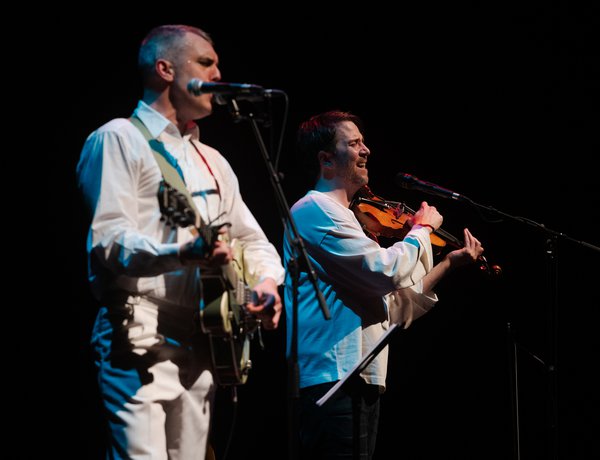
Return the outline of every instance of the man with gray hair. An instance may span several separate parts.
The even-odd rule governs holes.
[[[197,318],[204,302],[201,281],[210,269],[220,269],[232,262],[233,254],[228,242],[217,236],[228,226],[230,239],[237,241],[242,250],[245,278],[254,295],[254,299],[245,305],[245,311],[254,316],[268,329],[277,328],[282,306],[277,287],[283,282],[284,272],[279,255],[242,199],[237,178],[227,160],[215,149],[199,141],[199,130],[195,121],[212,114],[212,94],[191,95],[187,87],[192,78],[212,83],[220,80],[219,59],[210,36],[198,28],[182,25],[165,25],[153,29],[142,42],[139,53],[139,64],[144,88],[143,95],[131,117],[113,119],[89,135],[83,147],[77,170],[78,183],[91,215],[87,246],[91,289],[100,306],[92,335],[100,390],[107,416],[109,437],[107,458],[197,459],[205,460],[214,397],[215,369],[211,359],[210,339],[199,327]],[[214,229],[216,238],[169,226],[157,197],[164,177],[163,160],[175,171],[201,220]]]

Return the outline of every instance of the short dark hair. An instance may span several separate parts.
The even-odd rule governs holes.
[[[141,44],[138,55],[138,65],[143,81],[145,82],[154,75],[154,66],[156,61],[161,58],[173,61],[180,53],[185,44],[182,39],[187,33],[195,34],[203,38],[212,45],[214,44],[209,34],[201,29],[191,26],[174,24],[176,25],[164,25],[158,26],[149,31]]]
[[[304,166],[312,177],[318,177],[319,169],[318,153],[321,151],[333,151],[335,148],[335,136],[337,131],[337,127],[341,122],[348,121],[353,122],[359,129],[362,133],[362,122],[359,117],[349,112],[336,110],[332,110],[311,117],[307,120],[301,123],[297,131],[296,146],[296,151]]]

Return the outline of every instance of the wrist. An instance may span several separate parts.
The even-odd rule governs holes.
[[[416,225],[412,227],[417,227],[427,228],[429,231],[429,233],[433,233],[435,230],[435,228],[430,224],[418,223],[420,224],[414,224]]]
[[[197,262],[206,259],[210,255],[207,250],[207,246],[202,238],[199,237],[194,240],[185,243],[179,247],[178,254],[179,259],[182,264],[186,265],[190,263]]]

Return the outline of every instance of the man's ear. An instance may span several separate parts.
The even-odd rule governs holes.
[[[168,81],[173,81],[174,75],[174,71],[172,63],[170,61],[162,59],[158,59],[155,64],[155,68],[156,72],[163,80]]]

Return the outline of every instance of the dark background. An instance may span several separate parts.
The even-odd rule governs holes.
[[[391,340],[388,391],[384,394],[376,459],[514,459],[514,428],[507,348],[507,323],[511,323],[519,342],[518,359],[521,459],[550,459],[546,406],[548,402],[546,367],[536,360],[551,361],[549,342],[557,346],[560,459],[587,459],[599,456],[598,433],[597,329],[600,303],[597,291],[599,253],[576,240],[600,246],[597,166],[600,81],[598,14],[592,9],[522,2],[488,5],[469,2],[462,6],[377,8],[341,6],[335,12],[299,3],[265,9],[256,5],[213,7],[178,5],[182,13],[144,11],[128,16],[118,10],[50,12],[41,39],[47,68],[58,82],[43,106],[51,150],[46,156],[48,220],[57,229],[49,262],[44,263],[61,308],[52,308],[53,337],[61,363],[58,388],[43,398],[50,402],[44,429],[56,427],[55,419],[64,414],[72,417],[67,431],[61,428],[46,447],[53,454],[72,454],[73,458],[97,459],[102,451],[102,423],[88,342],[95,311],[86,280],[84,210],[75,184],[75,166],[86,135],[113,117],[128,117],[142,94],[135,63],[138,44],[152,26],[168,23],[185,23],[203,28],[213,36],[224,81],[253,83],[287,92],[290,103],[279,167],[288,204],[303,196],[308,186],[293,155],[293,137],[298,123],[313,114],[333,108],[352,111],[364,119],[366,143],[373,153],[369,162],[370,187],[376,194],[417,207],[422,199],[437,206],[445,217],[443,228],[461,238],[465,225],[483,242],[488,259],[504,269],[500,280],[489,280],[470,268],[451,275],[438,287],[440,301],[433,311]],[[265,335],[266,350],[253,349],[254,368],[247,384],[239,388],[239,402],[230,459],[287,458],[287,381],[283,327]],[[221,150],[239,174],[243,196],[272,241],[281,250],[283,228],[265,166],[249,124],[235,124],[221,107],[200,124],[203,141]],[[548,231],[517,221],[492,222],[465,204],[398,188],[393,179],[400,170],[435,183],[510,215],[521,216],[560,233],[554,264],[546,258]],[[218,394],[215,448],[222,454],[234,411],[227,388]],[[262,129],[268,146],[282,128],[283,104],[273,101],[273,129]],[[548,270],[557,269],[555,282],[549,283]],[[556,314],[556,330],[549,327],[551,314]]]

